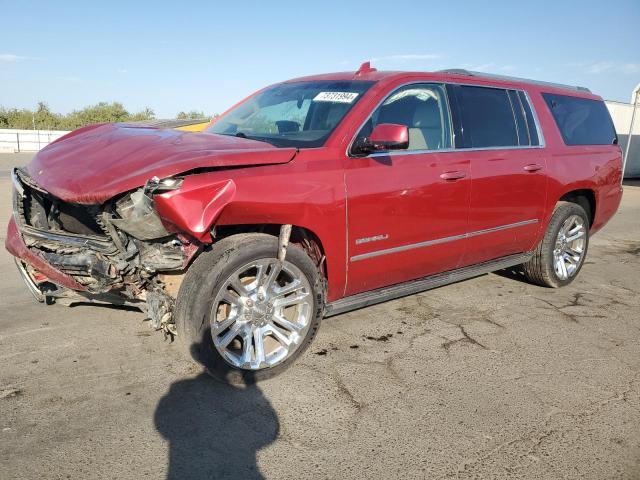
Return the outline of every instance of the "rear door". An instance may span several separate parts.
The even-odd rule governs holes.
[[[348,253],[348,282],[345,294],[349,295],[457,268],[464,254],[470,189],[469,170],[469,158],[452,149],[452,129],[446,92],[442,84],[408,84],[391,92],[374,112],[358,133],[355,142],[368,136],[375,125],[384,123],[403,124],[409,128],[409,149],[405,150],[376,153],[364,157],[347,159],[345,174],[347,199]]]
[[[450,87],[464,138],[462,151],[470,164],[471,184],[468,232],[468,242],[462,265],[469,265],[532,249],[543,216],[547,186],[546,161],[541,135],[527,96],[523,91],[481,86],[456,85]]]

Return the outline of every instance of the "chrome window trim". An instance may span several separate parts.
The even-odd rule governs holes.
[[[402,151],[394,151],[382,152],[370,154],[365,157],[350,157],[353,158],[372,158],[384,156],[408,155],[421,154],[434,154],[458,152],[492,151],[509,150],[540,149],[544,147],[540,146],[509,146],[503,147],[498,147],[456,148],[436,150],[426,150]]]
[[[516,91],[511,89],[505,90],[511,109],[514,120],[514,123],[516,132],[516,136],[518,143],[520,147],[522,142],[520,138],[520,133],[518,128],[519,124],[518,119],[516,114],[516,110],[511,97],[510,91]],[[527,146],[530,146],[530,139]],[[522,106],[519,102],[519,104],[522,109]],[[515,95],[517,98],[517,91]]]
[[[348,158],[373,158],[383,156],[413,155],[417,154],[434,153],[467,152],[478,151],[499,150],[542,149],[546,147],[545,141],[537,114],[530,97],[527,91],[521,88],[514,88],[492,85],[445,81],[447,82],[427,81],[415,81],[407,82],[397,86],[376,104],[369,114],[356,130],[349,143],[345,153]],[[369,120],[377,109],[394,93],[398,90],[407,86],[420,84],[423,85],[439,85],[443,86],[450,85],[468,86],[508,90],[520,91],[524,94],[532,114],[538,136],[538,145],[509,146],[456,148],[454,147],[446,149],[434,150],[414,150],[410,151],[400,150],[393,150],[385,152],[375,153],[364,156],[351,155],[351,149],[359,132]],[[447,94],[447,106],[449,113],[449,121],[452,122],[452,113],[450,110],[450,101]],[[452,142],[455,146],[455,132],[452,131]]]
[[[514,96],[517,101],[517,108],[519,108],[523,119],[524,127],[527,131],[527,135],[528,143],[530,146],[532,142],[532,137],[530,128],[527,119],[526,110],[518,91],[514,91]],[[516,120],[518,124],[518,121],[516,116]],[[515,115],[515,110],[514,113]],[[539,138],[538,141],[539,143]]]
[[[541,128],[538,116],[528,92],[525,90],[521,90],[525,96],[530,109],[531,110],[533,119],[535,124],[536,130],[538,137],[538,142],[541,147],[545,147],[545,140],[543,132]],[[526,119],[526,114],[525,117]]]
[[[363,260],[389,254],[397,253],[418,248],[421,248],[478,236],[481,235],[532,224],[539,223],[539,219],[532,219],[480,230],[474,231],[452,236],[431,240],[373,251],[356,255],[350,258],[351,262]]]

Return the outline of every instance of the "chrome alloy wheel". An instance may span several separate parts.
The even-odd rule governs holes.
[[[313,313],[312,287],[306,277],[298,267],[287,261],[281,264],[276,258],[266,258],[253,261],[239,268],[231,274],[219,291],[212,306],[211,325],[211,333],[215,348],[226,361],[235,367],[250,370],[257,370],[275,366],[288,358],[299,348],[307,333]]]
[[[585,253],[587,230],[584,219],[578,215],[572,215],[565,220],[560,229],[557,236],[553,252],[554,258],[554,269],[557,276],[560,280],[566,280],[574,275],[577,271],[581,263]]]

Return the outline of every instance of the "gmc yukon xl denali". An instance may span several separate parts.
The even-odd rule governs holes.
[[[316,335],[322,318],[500,269],[518,266],[530,282],[553,288],[570,284],[583,266],[590,236],[603,227],[616,211],[621,199],[621,153],[611,119],[601,98],[582,88],[454,70],[428,73],[380,72],[364,63],[357,72],[328,74],[291,80],[261,90],[222,114],[202,134],[124,124],[93,125],[74,131],[40,151],[26,167],[13,170],[14,212],[5,241],[29,289],[39,300],[64,299],[139,305],[155,328],[177,336],[212,373],[228,381],[265,378],[284,369],[302,353]]]

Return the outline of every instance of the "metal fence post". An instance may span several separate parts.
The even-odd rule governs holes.
[[[630,148],[633,138],[633,136],[638,100],[640,96],[640,85],[637,86],[634,92],[635,95],[633,103],[633,109],[630,127],[627,141],[626,150],[623,158],[622,179],[624,179],[624,175],[627,162],[629,154]]]
[[[17,146],[17,150],[19,154],[20,152],[20,147],[19,132],[16,132]]]

